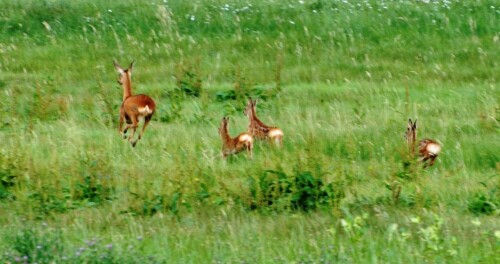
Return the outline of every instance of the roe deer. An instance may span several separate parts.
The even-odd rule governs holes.
[[[441,145],[437,142],[433,140],[429,139],[422,139],[419,143],[418,150],[419,156],[422,157],[422,161],[424,164],[424,169],[428,166],[433,166],[434,162],[441,150]],[[409,148],[410,154],[413,157],[415,150],[417,134],[417,124],[416,126],[417,119],[413,123],[411,119],[409,119],[405,136],[407,141],[407,144]],[[427,159],[430,162],[426,163]]]
[[[244,110],[245,117],[247,116],[249,120],[248,133],[257,139],[265,139],[270,141],[274,141],[278,146],[282,146],[283,142],[283,137],[284,133],[280,128],[276,127],[271,127],[264,124],[256,115],[256,108],[257,100],[252,100],[250,97]]]
[[[253,137],[249,134],[244,132],[240,134],[235,138],[231,138],[228,131],[228,125],[229,117],[223,117],[219,129],[219,133],[222,139],[222,157],[225,158],[229,155],[239,153],[246,149],[250,158],[254,157],[252,154],[253,146]]]
[[[118,71],[119,75],[118,83],[123,86],[123,101],[120,108],[119,131],[125,140],[127,138],[126,134],[128,129],[132,130],[128,138],[134,148],[139,138],[140,140],[155,111],[156,105],[153,99],[144,94],[132,95],[131,78],[134,60],[127,69],[124,69],[114,60],[114,68]],[[138,125],[139,121],[143,119],[144,121],[143,127],[136,140],[132,140]],[[127,123],[124,130],[122,130],[124,121]]]

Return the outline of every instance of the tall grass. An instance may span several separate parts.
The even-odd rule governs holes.
[[[0,199],[0,259],[5,262],[140,263],[172,262],[176,263],[237,262],[267,263],[312,262],[412,262],[498,262],[500,235],[497,223],[500,201],[498,138],[499,6],[495,1],[176,1],[125,1],[110,3],[103,1],[34,1],[0,2]],[[134,149],[118,135],[117,122],[121,93],[112,64],[114,58],[125,64],[136,58],[133,80],[134,93],[145,93],[156,99],[159,109],[143,138]],[[231,116],[230,135],[245,131],[248,123],[242,112],[248,95],[259,99],[257,114],[265,123],[283,128],[285,135],[283,149],[274,148],[261,141],[256,146],[253,161],[243,155],[221,160],[217,128],[222,116]],[[419,138],[428,137],[438,140],[444,147],[434,166],[424,171],[419,163],[409,159],[403,137],[407,118],[418,118]],[[200,92],[188,96],[190,89]]]

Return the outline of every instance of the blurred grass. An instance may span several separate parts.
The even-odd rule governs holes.
[[[31,239],[37,243],[61,243],[51,261],[92,262],[99,256],[90,254],[75,258],[76,251],[95,236],[103,242],[98,252],[107,252],[103,245],[115,245],[108,263],[147,261],[139,257],[153,255],[151,262],[250,262],[254,263],[325,262],[473,262],[498,263],[498,212],[500,207],[498,117],[500,92],[498,82],[500,6],[494,1],[251,1],[124,1],[113,3],[102,1],[24,1],[0,1],[0,182],[0,237],[1,260],[14,262],[23,241]],[[310,212],[298,212],[287,207],[286,198],[271,207],[252,210],[250,205],[257,198],[249,187],[270,169],[293,178],[307,171],[346,194],[337,205]],[[285,145],[280,151],[258,142],[253,161],[239,155],[224,162],[219,158],[220,140],[216,131],[222,116],[231,115],[230,133],[234,135],[246,129],[247,120],[242,113],[246,98],[220,100],[217,96],[234,89],[237,84],[261,97],[257,113],[265,123],[279,126],[285,131]],[[122,96],[112,64],[114,58],[124,64],[136,58],[133,81],[135,92],[153,96],[159,109],[143,138],[135,149],[117,135],[117,118]],[[431,137],[443,144],[443,150],[434,167],[421,171],[415,163],[407,170],[404,132],[407,118],[419,119],[419,138]],[[179,96],[176,86],[183,72],[193,74],[202,81],[202,93],[199,98]],[[282,90],[276,89],[279,68]],[[399,185],[402,192],[394,199]]]

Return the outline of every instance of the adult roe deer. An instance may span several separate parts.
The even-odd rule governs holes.
[[[235,138],[231,138],[228,131],[228,127],[229,117],[223,117],[219,129],[219,134],[221,137],[223,145],[222,146],[222,157],[225,158],[229,155],[233,154],[237,154],[245,150],[247,150],[250,158],[254,157],[252,153],[253,147],[253,137],[249,134],[244,132],[240,134]]]
[[[419,143],[418,149],[418,153],[421,158],[425,168],[428,166],[433,166],[435,161],[441,150],[441,145],[437,142],[433,140],[429,139],[422,139]],[[417,134],[417,124],[416,126],[417,119],[413,123],[411,119],[409,119],[405,136],[407,141],[407,145],[412,156],[413,157],[415,150]],[[428,160],[430,161],[427,164],[426,161]]]
[[[250,97],[244,110],[244,114],[248,117],[249,120],[248,133],[257,139],[263,139],[275,142],[278,146],[282,146],[283,142],[283,137],[284,133],[280,128],[276,127],[272,127],[268,126],[261,121],[256,115],[256,108],[257,100],[252,100]]]
[[[131,78],[134,62],[134,60],[126,70],[115,61],[113,61],[115,69],[119,72],[118,82],[123,88],[123,101],[120,110],[119,129],[119,133],[122,134],[124,139],[127,138],[126,134],[128,129],[132,130],[128,138],[134,148],[138,140],[142,138],[143,134],[151,119],[156,109],[156,105],[153,99],[144,94],[132,95],[132,89]],[[140,120],[144,120],[143,127],[136,140],[132,140]],[[124,129],[122,130],[124,121],[127,123]]]

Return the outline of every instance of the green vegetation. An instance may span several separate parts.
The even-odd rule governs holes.
[[[497,1],[328,1],[324,0],[224,1],[102,1],[23,0],[0,1],[0,262],[21,263],[371,263],[500,263],[500,164],[499,117],[500,7]],[[118,110],[123,96],[112,63],[114,58],[124,65],[135,59],[133,92],[149,94],[159,107],[143,138],[134,149],[118,135]],[[260,99],[256,112],[265,123],[281,127],[285,134],[282,150],[261,142],[256,144],[252,161],[243,154],[222,161],[217,130],[222,116],[231,116],[230,134],[246,131],[247,121],[242,112],[248,96]],[[418,138],[429,137],[439,141],[444,147],[434,166],[425,170],[408,155],[404,135],[408,118],[418,118]]]

